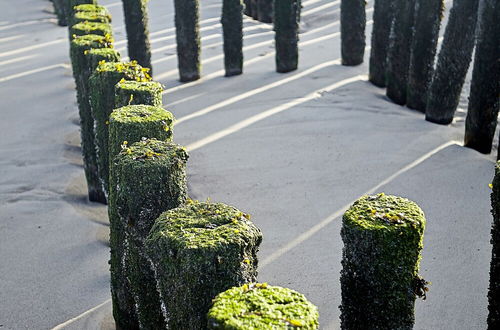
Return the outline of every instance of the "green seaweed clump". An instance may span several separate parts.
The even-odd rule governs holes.
[[[171,141],[173,137],[173,125],[174,117],[170,112],[162,108],[148,105],[128,105],[114,110],[110,116],[109,133],[110,160],[129,144],[140,141],[144,138],[154,138],[165,141]]]
[[[81,22],[74,25],[70,28],[70,34],[73,38],[76,36],[80,36],[88,34],[92,34],[112,37],[112,33],[113,34],[111,25],[108,23],[92,22],[84,21],[86,22]]]
[[[318,321],[319,315],[317,307],[308,301],[305,296],[295,291],[289,289],[276,286],[270,286],[265,283],[251,283],[238,287],[234,287],[220,294],[214,299],[212,307],[208,313],[208,329],[239,330],[284,329],[291,329],[295,328],[306,329],[319,329],[319,323]]]
[[[187,201],[186,163],[189,158],[185,148],[174,143],[152,139],[145,139],[130,145],[126,144],[111,164],[109,206],[111,258],[111,282],[113,302],[113,312],[118,325],[125,329],[134,328],[130,326],[139,323],[143,329],[164,329],[159,295],[156,289],[156,282],[149,262],[144,255],[144,241],[155,221],[162,212],[178,207]]]
[[[115,87],[115,106],[118,107],[129,105],[136,105],[141,104],[161,107],[163,103],[162,98],[162,94],[164,89],[162,83],[151,81],[142,82],[122,80]]]
[[[342,298],[341,313],[342,329],[412,329],[414,321],[414,304],[417,296],[425,296],[427,282],[418,276],[425,225],[424,213],[415,203],[404,198],[386,195],[382,193],[374,196],[364,196],[357,200],[344,215],[341,236],[344,243],[341,277]]]
[[[70,22],[74,25],[81,22],[93,22],[106,23],[110,24],[111,22],[111,16],[108,14],[103,14],[100,12],[83,11],[79,12],[76,12]]]
[[[218,294],[234,286],[238,286],[255,281],[257,274],[257,252],[262,239],[261,231],[249,220],[250,216],[233,207],[221,203],[197,202],[189,200],[187,205],[163,213],[156,221],[146,241],[147,253],[154,266],[158,288],[163,305],[168,328],[175,329],[204,329],[207,323],[207,314],[213,298]]]

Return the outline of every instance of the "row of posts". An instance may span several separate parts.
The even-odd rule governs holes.
[[[300,0],[223,0],[222,5],[221,21],[223,30],[225,76],[232,76],[242,74],[243,70],[243,13],[267,23],[274,22],[276,50],[276,71],[281,72],[289,72],[297,69],[298,63],[298,30],[300,18]],[[201,40],[199,24],[199,0],[174,0],[176,35],[179,76],[180,82],[187,82],[201,79]],[[131,59],[135,60],[142,66],[150,69],[150,75],[152,75],[151,50],[149,38],[147,0],[123,0],[124,17],[128,40],[128,52]],[[71,17],[72,9],[80,0],[53,0],[60,25],[71,25],[67,17]],[[95,5],[95,1],[86,1]]]
[[[88,3],[73,7],[73,15],[68,17],[71,43],[70,51],[81,123],[82,149],[90,200],[108,203],[110,226],[111,268],[111,288],[114,319],[120,329],[207,329],[291,328],[318,329],[318,309],[301,294],[291,290],[256,282],[258,261],[257,253],[263,234],[250,220],[250,216],[226,204],[193,201],[188,198],[186,173],[187,151],[173,142],[173,115],[162,107],[162,85],[152,80],[148,70],[134,61],[121,63],[120,56],[113,47],[111,17],[105,8],[92,1],[79,0]],[[414,305],[416,296],[425,296],[426,283],[418,274],[425,221],[424,215],[415,203],[403,198],[381,194],[361,197],[344,215],[341,235],[344,243],[341,279],[342,294],[341,321],[343,329],[378,328],[412,328],[414,320]]]
[[[500,106],[500,26],[497,21],[500,16],[500,2],[496,0],[483,0],[483,5],[479,6],[479,0],[454,0],[444,34],[441,48],[437,57],[440,27],[445,5],[443,0],[410,0],[406,1],[384,0],[374,0],[373,26],[369,67],[369,79],[375,86],[386,87],[386,95],[394,102],[425,113],[426,120],[434,123],[446,125],[452,123],[475,48],[474,62],[465,129],[464,145],[483,153],[490,153],[497,124],[497,119]],[[365,0],[341,0],[341,39],[342,59],[343,65],[357,65],[362,64],[365,50],[366,4]]]

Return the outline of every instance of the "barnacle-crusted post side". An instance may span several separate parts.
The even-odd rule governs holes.
[[[369,64],[369,81],[379,87],[386,87],[386,66],[390,32],[394,13],[394,0],[376,0],[374,4],[373,20],[373,24],[371,42],[371,50]]]
[[[408,80],[408,76],[410,60],[410,52],[413,34],[415,7],[416,0],[406,0],[404,1],[396,1],[395,6],[393,27],[389,39],[389,46],[386,71],[386,83],[387,87],[386,94],[394,103],[401,105],[405,105],[407,100]]]
[[[163,103],[162,98],[163,87],[161,83],[152,81],[141,82],[122,80],[115,85],[115,107],[120,107],[128,105],[139,105],[139,104],[156,106],[157,107],[161,107]]]
[[[489,311],[487,321],[489,330],[498,329],[500,326],[500,162],[497,162],[495,169],[495,173],[491,189],[492,187],[491,202],[493,219],[491,233],[492,254],[490,266],[490,278],[488,296],[488,309]]]
[[[176,38],[177,45],[178,67],[181,82],[187,82],[197,80],[200,78],[200,70],[201,66],[200,61],[200,56],[201,48],[200,43],[199,20],[199,0],[174,0],[175,12]]]
[[[113,33],[111,25],[108,23],[92,22],[84,21],[86,22],[81,22],[74,25],[70,28],[70,38],[74,38],[74,36],[80,36],[88,34],[93,34],[105,36],[107,35],[111,37]]]
[[[65,3],[64,5],[65,0],[52,0],[55,13],[57,15],[58,21],[58,25],[61,26],[67,26],[67,16],[65,10]]]
[[[150,0],[122,0],[125,20],[125,24],[128,42],[128,52],[130,59],[135,60],[142,66],[152,69],[151,58],[151,53],[149,37],[147,2]]]
[[[230,206],[220,203],[204,203],[192,202],[186,206],[165,212],[156,220],[146,242],[146,250],[155,270],[155,275],[167,322],[167,328],[192,330],[206,328],[208,311],[212,300],[216,295],[234,286],[239,286],[245,283],[255,282],[257,274],[257,252],[262,239],[261,231],[249,220],[249,216]]]
[[[444,0],[417,0],[415,10],[414,29],[411,47],[408,78],[407,101],[407,105],[409,108],[424,112],[427,104],[427,92],[432,78],[432,74],[434,70],[434,59],[436,54],[441,20],[443,16],[444,8]]]
[[[250,17],[252,16],[252,12],[250,11],[252,11],[251,0],[244,0],[244,6],[245,4],[244,10],[244,14]]]
[[[250,0],[250,4],[252,8],[251,13],[251,17],[256,20],[258,20],[258,1],[260,0]]]
[[[340,20],[341,24],[341,53],[342,65],[349,66],[353,66],[361,64],[363,62],[366,43],[365,39],[366,13],[365,9],[366,5],[366,0],[341,0],[341,16]]]
[[[89,80],[91,109],[95,125],[95,135],[97,151],[97,156],[98,172],[104,190],[107,194],[109,185],[109,166],[110,162],[109,153],[109,136],[108,132],[109,118],[110,114],[115,108],[115,85],[121,80],[150,81],[151,79],[147,73],[149,69],[143,68],[134,61],[129,62],[102,62],[99,64]]]
[[[115,319],[122,329],[134,328],[126,325],[138,323],[141,329],[165,329],[154,273],[142,250],[145,239],[157,217],[163,212],[185,203],[187,197],[186,166],[188,155],[184,148],[173,143],[154,139],[146,139],[125,147],[114,159],[111,166],[109,205],[111,258],[111,286]]]
[[[490,153],[495,132],[500,103],[500,25],[498,21],[500,17],[500,1],[484,0],[480,17],[480,27],[477,41],[468,108],[466,120],[464,145],[474,149],[483,153]]]
[[[453,0],[453,6],[450,11],[448,22],[446,26],[443,41],[439,53],[436,66],[428,92],[428,97],[426,109],[426,120],[434,123],[446,125],[451,123],[460,100],[460,95],[462,90],[472,57],[475,42],[475,38],[479,0]]]
[[[285,329],[296,328],[313,330],[319,328],[319,315],[317,307],[307,300],[305,296],[293,290],[276,286],[270,286],[265,283],[251,283],[238,287],[234,287],[226,291],[221,293],[214,299],[213,304],[208,313],[208,329],[235,330],[258,329]]]
[[[300,0],[275,0],[274,15],[275,44],[276,50],[276,66],[277,72],[284,73],[296,70],[298,65],[298,30],[300,18]]]
[[[65,9],[64,9],[68,23],[71,23],[73,17],[75,13],[75,7],[79,5],[86,4],[98,5],[97,4],[97,0],[64,0],[63,3],[65,7]],[[73,25],[68,25],[71,26]]]
[[[173,125],[174,117],[170,112],[160,107],[141,104],[139,105],[129,105],[115,109],[111,114],[109,120],[109,156],[111,160],[128,144],[140,141],[143,138],[154,138],[164,141],[172,141],[173,135]]]
[[[106,48],[112,46],[112,40],[105,36],[90,34],[74,38],[70,44],[70,54],[76,87],[81,129],[81,141],[84,170],[87,183],[89,200],[97,202],[105,203],[105,196],[100,183],[98,172],[97,161],[95,153],[95,145],[93,127],[93,121],[89,99],[89,93],[88,80],[93,70],[89,59],[88,54],[92,49]]]
[[[258,0],[258,20],[265,23],[272,23],[273,19],[274,11],[274,0]]]
[[[423,245],[423,235],[425,227],[425,218],[423,212],[415,203],[404,198],[380,194],[373,196],[364,196],[357,200],[343,216],[341,236],[344,243],[341,276],[342,301],[341,310],[341,329],[412,329],[414,321],[414,306],[416,296],[425,296],[425,281],[418,276],[420,255]]]
[[[232,76],[241,74],[243,69],[243,5],[242,0],[223,0],[222,15],[221,20],[223,28],[224,50],[224,54],[225,76]]]

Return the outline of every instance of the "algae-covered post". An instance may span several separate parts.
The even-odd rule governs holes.
[[[232,76],[241,74],[243,69],[243,5],[242,0],[223,0],[222,15],[221,21],[223,28],[224,53],[225,76]]]
[[[436,68],[428,92],[428,97],[426,109],[426,120],[434,123],[447,125],[451,123],[459,103],[461,92],[471,60],[475,42],[475,35],[479,0],[454,0],[445,31],[442,45],[439,53]]]
[[[122,0],[125,20],[125,24],[128,42],[128,52],[130,59],[135,60],[142,66],[152,69],[151,60],[151,53],[149,37],[148,22],[148,15],[147,4],[149,0]]]
[[[496,126],[500,103],[500,24],[498,21],[500,18],[500,2],[497,0],[484,0],[479,23],[480,27],[477,41],[473,71],[466,122],[465,129],[465,138],[464,145],[484,153],[489,153],[491,150]]]
[[[493,219],[491,234],[492,254],[490,266],[490,279],[488,295],[488,300],[489,304],[488,306],[489,312],[487,320],[488,324],[488,329],[491,330],[500,328],[500,162],[497,162],[495,169],[495,173],[492,185],[491,203]]]
[[[139,104],[156,106],[157,107],[161,107],[163,103],[162,100],[163,85],[158,82],[150,81],[140,82],[136,81],[122,80],[115,85],[115,107],[120,107],[128,105],[139,105]]]
[[[416,0],[407,0],[403,1],[396,1],[395,6],[394,20],[392,30],[389,39],[389,45],[386,72],[386,81],[387,89],[386,94],[395,104],[403,105],[407,103],[408,76],[410,61],[410,52],[413,34],[415,7]]]
[[[71,26],[78,23],[83,22],[90,22],[111,23],[111,16],[108,10],[104,7],[99,5],[89,4],[83,4],[74,7],[74,16],[68,19],[68,25]]]
[[[69,31],[71,39],[75,36],[80,36],[88,34],[93,34],[105,36],[107,35],[112,37],[113,33],[111,25],[109,23],[91,22],[85,21],[73,25]]]
[[[54,0],[52,1],[53,3],[54,11],[57,16],[58,20],[58,25],[61,26],[67,26],[67,16],[65,10],[66,8],[64,2],[67,0]]]
[[[261,22],[268,23],[272,23],[273,19],[274,11],[274,0],[258,0],[258,4],[257,8],[258,12],[258,20]]]
[[[71,26],[78,23],[83,22],[89,22],[106,23],[111,23],[110,16],[103,14],[95,12],[76,12],[74,18],[73,16]]]
[[[434,59],[436,54],[441,21],[444,10],[444,0],[417,0],[415,9],[414,28],[413,37],[411,45],[408,79],[407,100],[407,105],[409,108],[424,112],[427,104],[427,92],[431,81],[434,68]]]
[[[139,104],[141,105],[128,105],[115,109],[111,114],[109,120],[109,156],[111,161],[127,144],[141,141],[142,138],[154,138],[164,141],[171,141],[173,137],[173,125],[174,117],[170,112],[160,107],[149,105]]]
[[[234,287],[220,294],[214,299],[213,304],[208,313],[208,329],[236,330],[257,329],[288,329],[293,328],[314,330],[319,328],[319,316],[317,307],[308,301],[305,296],[295,291],[289,289],[276,286],[270,286],[265,283],[251,283],[238,287]]]
[[[76,6],[84,4],[97,5],[97,0],[63,0],[62,2],[64,7],[64,11],[66,15],[66,17],[67,23],[68,21],[68,26],[72,26],[74,24],[69,24],[70,23],[72,22],[72,19],[75,14],[75,8]]]
[[[373,196],[365,196],[356,201],[343,216],[341,236],[344,243],[341,276],[342,301],[341,310],[341,329],[412,329],[414,322],[414,305],[416,296],[425,296],[426,282],[418,275],[425,225],[425,218],[423,212],[415,203],[403,198],[380,194]]]
[[[207,324],[207,314],[213,298],[218,294],[234,286],[238,286],[255,281],[257,274],[257,252],[262,239],[261,231],[249,220],[249,216],[233,207],[218,203],[205,203],[191,202],[186,206],[165,212],[157,219],[146,241],[147,253],[155,268],[157,283],[164,310],[168,328],[192,330],[205,328]]]
[[[374,4],[373,20],[373,24],[371,42],[371,50],[369,64],[369,81],[379,87],[386,87],[386,67],[389,42],[389,37],[394,16],[394,0],[376,0]]]
[[[77,92],[77,97],[80,120],[81,132],[81,141],[84,170],[87,183],[89,201],[105,203],[105,196],[100,183],[99,179],[93,129],[94,125],[89,100],[89,93],[88,80],[93,70],[88,55],[91,50],[100,48],[107,49],[112,45],[112,40],[106,36],[102,36],[90,34],[74,38],[70,44],[70,54],[72,66]]]
[[[201,69],[200,56],[201,49],[200,42],[199,19],[199,0],[174,0],[177,49],[178,65],[179,73],[181,82],[187,82],[196,80],[200,78],[200,67]]]
[[[146,139],[133,144],[124,145],[123,151],[114,158],[111,167],[109,204],[111,259],[111,282],[114,316],[117,323],[122,329],[136,328],[139,323],[141,329],[165,329],[165,326],[153,271],[143,253],[144,240],[149,232],[156,218],[163,212],[179,206],[185,202],[187,197],[186,170],[187,154],[184,148],[173,143],[154,139]],[[147,127],[147,123],[133,123],[133,118],[137,121],[144,120],[138,117],[128,117],[115,111],[112,115],[110,132],[117,138],[113,132],[121,128],[124,134],[120,139],[139,136],[137,129],[142,125]],[[153,133],[154,123],[143,130],[146,135],[162,135],[162,127],[158,126],[158,130]],[[133,112],[130,108],[122,110],[129,114]],[[165,116],[165,110],[161,112],[159,116]],[[125,130],[128,121],[130,130]],[[153,118],[150,122],[158,121]],[[154,117],[149,113],[147,117]]]
[[[300,0],[275,0],[274,9],[274,24],[275,36],[276,58],[276,68],[277,72],[284,73],[296,70],[298,66],[298,59],[299,55],[298,50],[298,31],[300,19]]]
[[[95,135],[97,151],[97,160],[99,177],[105,192],[108,192],[109,182],[109,137],[108,132],[109,116],[115,108],[115,85],[123,79],[127,80],[142,81],[150,81],[151,79],[147,73],[149,69],[143,68],[134,61],[124,63],[118,62],[103,62],[99,64],[89,80],[90,92],[90,97],[92,113],[95,123]]]
[[[366,5],[366,0],[341,0],[341,52],[342,64],[348,66],[353,66],[361,64],[363,61],[366,42],[365,39],[366,15],[365,7]]]

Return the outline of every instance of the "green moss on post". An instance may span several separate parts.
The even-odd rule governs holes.
[[[394,12],[394,0],[376,0],[374,4],[373,21],[373,25],[371,41],[371,51],[369,65],[369,81],[379,87],[386,87],[386,67],[389,42],[389,38]]]
[[[75,36],[80,36],[88,34],[92,34],[104,36],[108,35],[108,36],[112,37],[113,32],[110,24],[106,23],[90,22],[86,21],[84,22],[78,23],[74,25],[70,28],[70,35],[72,39]]]
[[[473,71],[465,129],[465,136],[464,145],[483,153],[490,153],[497,123],[497,119],[500,105],[500,25],[498,21],[500,17],[500,1],[484,0],[480,17],[480,27],[477,41]]]
[[[341,52],[342,64],[348,66],[353,66],[361,64],[363,61],[366,42],[365,41],[366,13],[365,11],[366,1],[364,0],[341,0]]]
[[[393,28],[389,40],[390,45],[388,53],[386,78],[387,88],[386,94],[395,104],[403,105],[407,103],[408,83],[408,76],[410,61],[410,52],[413,35],[415,7],[416,0],[409,0],[405,1],[397,1],[395,4],[395,10]]]
[[[151,53],[149,37],[147,3],[150,0],[122,0],[123,4],[124,13],[128,44],[128,52],[130,59],[135,60],[142,66],[152,69],[151,58]]]
[[[71,21],[72,25],[82,22],[88,22],[107,23],[111,23],[111,19],[110,16],[101,14],[100,12],[76,12]]]
[[[258,0],[257,6],[258,14],[258,20],[261,22],[268,23],[272,23],[274,14],[274,0]]]
[[[76,6],[84,4],[97,5],[97,0],[63,0],[62,2],[64,6],[64,10],[69,27],[75,24],[71,24],[73,18],[75,14],[75,8]]]
[[[260,329],[288,329],[295,328],[315,330],[319,328],[319,316],[317,307],[308,301],[305,296],[295,291],[289,289],[276,286],[268,286],[267,283],[252,283],[237,287],[232,288],[220,294],[214,299],[213,304],[208,313],[208,329],[235,330]]]
[[[162,107],[162,97],[163,87],[161,83],[152,81],[146,82],[129,81],[123,80],[118,83],[115,87],[115,106],[120,107],[128,105],[137,105],[141,104],[146,105],[150,105],[158,107]]]
[[[434,123],[447,125],[452,122],[456,109],[458,106],[462,89],[471,60],[475,42],[475,37],[479,0],[454,0],[453,4],[446,27],[443,42],[439,54],[435,71],[428,92],[428,98],[426,110],[426,120]]]
[[[497,162],[495,169],[495,173],[492,185],[491,201],[493,220],[491,234],[492,254],[490,268],[490,278],[488,296],[489,305],[488,306],[489,312],[487,322],[488,320],[488,329],[491,330],[496,329],[500,327],[500,162]]]
[[[232,287],[255,281],[257,274],[257,253],[262,237],[261,231],[250,221],[248,216],[233,207],[218,203],[195,203],[165,212],[157,219],[146,241],[147,253],[154,266],[157,283],[167,322],[167,329],[204,329],[207,324],[207,314],[213,298],[218,294]]]
[[[274,19],[275,40],[276,50],[276,64],[277,72],[284,73],[296,70],[298,65],[298,32],[300,17],[300,0],[275,0]]]
[[[141,329],[165,329],[160,302],[153,271],[143,253],[144,240],[149,232],[156,218],[163,212],[179,206],[185,202],[187,197],[186,166],[188,156],[184,148],[173,143],[151,139],[146,139],[124,148],[120,154],[115,157],[111,167],[109,206],[109,212],[111,228],[110,238],[111,252],[111,283],[113,302],[113,311],[116,323],[123,329],[136,329],[139,323]]]
[[[92,12],[97,13],[101,15],[110,15],[109,12],[106,7],[100,5],[94,4],[82,4],[74,7],[74,9],[75,13],[80,12]]]
[[[222,15],[221,21],[223,28],[225,76],[232,76],[241,74],[243,69],[243,5],[242,0],[223,0]]]
[[[154,138],[165,141],[171,141],[173,137],[173,125],[174,117],[170,112],[162,108],[149,105],[142,105],[130,105],[118,108],[111,113],[109,121],[109,155],[111,160],[119,153],[124,145],[124,140],[128,144],[141,141],[142,138]]]
[[[109,37],[90,34],[83,36],[74,38],[70,44],[70,53],[73,71],[77,92],[77,98],[79,111],[81,131],[81,142],[84,168],[88,189],[89,201],[105,203],[105,196],[100,183],[99,179],[96,155],[95,154],[94,127],[89,98],[89,92],[88,81],[93,69],[89,59],[88,55],[92,49],[105,48],[112,46],[112,41]]]
[[[411,48],[408,78],[407,101],[407,105],[409,108],[424,112],[426,107],[428,95],[427,91],[429,87],[434,69],[434,59],[436,54],[440,27],[441,20],[444,10],[444,0],[417,0],[417,4],[415,10],[415,16],[414,21],[415,23]]]
[[[200,56],[201,48],[200,43],[199,20],[199,0],[174,0],[177,49],[179,76],[180,75],[180,82],[187,82],[196,80],[200,78],[200,67],[201,69]]]
[[[365,196],[356,201],[344,215],[341,236],[344,243],[341,277],[342,300],[341,311],[341,329],[412,329],[414,321],[414,304],[417,295],[425,295],[425,281],[418,276],[420,255],[423,245],[423,235],[425,227],[425,218],[423,212],[415,203],[403,198],[381,194],[374,196]]]
[[[148,81],[152,80],[147,73],[149,69],[143,68],[134,61],[125,63],[117,62],[104,62],[99,64],[89,80],[92,114],[95,121],[95,133],[97,152],[98,171],[104,191],[108,193],[109,181],[109,166],[110,162],[109,153],[109,136],[108,132],[109,118],[110,114],[115,108],[115,85],[121,80]]]

